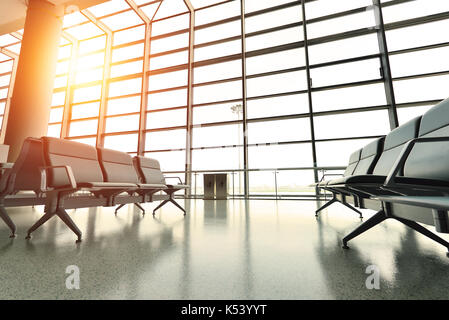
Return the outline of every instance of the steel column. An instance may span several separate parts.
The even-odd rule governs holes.
[[[98,126],[96,138],[96,147],[104,147],[104,136],[106,123],[107,105],[109,93],[109,84],[110,74],[112,55],[112,49],[113,35],[112,30],[97,18],[88,10],[81,10],[80,12],[89,20],[99,28],[106,34],[105,60],[103,71],[103,75],[101,95],[100,106],[99,111]]]
[[[313,163],[313,167],[317,167],[316,145],[315,140],[314,120],[313,115],[312,90],[312,81],[310,73],[310,67],[308,47],[307,27],[306,20],[306,10],[305,1],[302,1],[301,6],[302,4],[302,20],[304,21],[303,25],[304,45],[305,58],[306,68],[307,86],[307,90],[309,106],[309,114],[311,134],[312,157]],[[314,168],[314,180],[316,184],[319,180],[318,175],[318,170]],[[317,195],[319,192],[318,187],[316,189]]]
[[[195,32],[194,34],[195,22],[195,12],[194,8],[189,0],[184,0],[184,2],[188,8],[190,12],[189,31],[189,46],[188,69],[187,108],[186,136],[186,143],[185,182],[187,185],[191,185],[192,175],[191,171],[192,169],[192,147],[193,125],[193,91],[194,71],[193,67],[194,59],[194,40]],[[190,196],[191,193],[191,189],[186,189],[186,196]]]
[[[242,38],[241,36],[242,56],[242,117],[243,139],[243,155],[244,177],[244,197],[247,198],[249,197],[249,175],[247,170],[248,168],[248,153],[247,120],[247,92],[246,69],[246,42],[245,15],[245,0],[241,0],[241,30]]]
[[[390,65],[389,56],[385,32],[385,29],[380,1],[381,0],[373,0],[373,11],[375,19],[380,54],[381,72],[384,83],[386,98],[388,106],[389,121],[391,130],[398,127],[399,123],[397,113],[393,84]]]

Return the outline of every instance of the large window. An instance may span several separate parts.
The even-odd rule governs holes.
[[[304,187],[319,178],[320,170],[312,167],[345,167],[350,153],[375,138],[386,134],[394,123],[389,123],[396,112],[400,124],[423,112],[446,97],[449,84],[449,34],[441,31],[449,28],[449,4],[439,0],[400,0],[380,1],[384,24],[380,27],[372,0],[319,0],[302,2],[297,0],[246,0],[243,7],[240,0],[191,0],[192,12],[183,0],[158,1],[135,0],[136,11],[123,0],[114,0],[65,16],[59,54],[48,130],[47,134],[158,158],[164,170],[181,172],[191,168],[199,186],[203,170],[228,171],[234,194],[244,194],[243,185],[246,180],[250,195],[284,194],[311,195],[315,191]],[[0,122],[7,108],[15,59],[0,54]],[[0,47],[18,53],[20,49],[20,32],[0,37]],[[385,34],[391,70],[382,63],[378,38]],[[394,101],[386,93],[386,72],[391,72]],[[249,169],[247,179],[242,172]]]

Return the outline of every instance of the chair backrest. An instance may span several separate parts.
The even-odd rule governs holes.
[[[394,164],[396,160],[400,154],[404,146],[404,144],[418,136],[419,129],[421,120],[421,115],[392,130],[385,138],[384,146],[383,151],[373,170],[373,174],[378,175],[388,175]],[[399,173],[402,175],[402,172]]]
[[[138,183],[139,181],[133,163],[132,157],[128,154],[120,151],[103,148],[97,148],[98,153],[98,157],[103,174],[105,182],[115,182]]]
[[[374,140],[364,147],[361,151],[360,160],[352,174],[355,175],[362,175],[371,174],[373,171],[373,169],[377,162],[382,152],[384,141],[384,137],[382,137]]]
[[[95,147],[85,144],[73,141],[49,137],[42,137],[44,156],[45,161],[47,166],[55,166],[66,165],[71,167],[74,176],[77,183],[96,182],[104,182],[102,171],[97,156],[97,152]],[[69,181],[64,170],[48,170],[48,187],[59,187],[69,185]]]
[[[409,177],[442,180],[449,181],[449,140],[442,142],[436,142],[416,143],[408,157],[403,169],[403,175]],[[449,137],[449,99],[446,99],[433,107],[423,114],[419,131],[419,137]]]
[[[165,185],[166,183],[164,176],[161,171],[159,162],[155,159],[139,156],[133,158],[134,164],[142,182],[149,184],[161,184]]]
[[[37,138],[28,137],[23,143],[21,151],[10,172],[10,176],[15,173],[15,180],[12,192],[25,191],[32,191],[39,192],[40,188],[41,178],[39,167],[45,166],[42,145],[42,141]],[[2,179],[3,181],[1,188],[3,190],[7,187],[6,183],[8,179]]]
[[[349,160],[349,162],[343,175],[344,176],[348,176],[352,175],[358,164],[360,160],[360,157],[362,149],[359,149],[351,154]]]

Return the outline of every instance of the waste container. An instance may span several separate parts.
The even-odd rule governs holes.
[[[203,199],[208,200],[214,200],[212,199],[221,200],[226,200],[228,195],[227,190],[227,174],[203,174],[204,184],[204,195]]]
[[[220,200],[226,200],[228,195],[227,190],[227,174],[215,174],[215,199]]]
[[[203,199],[206,200],[212,200],[214,199],[215,189],[215,178],[214,174],[205,174],[203,175],[204,185],[204,194]]]

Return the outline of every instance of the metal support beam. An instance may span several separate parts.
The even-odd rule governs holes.
[[[98,126],[96,140],[96,147],[104,147],[104,135],[106,123],[107,105],[109,93],[109,84],[110,74],[112,55],[112,49],[113,35],[112,30],[99,20],[88,10],[81,10],[80,12],[89,20],[99,28],[106,34],[106,41],[105,54],[102,85],[100,105],[99,111]]]
[[[139,124],[138,143],[138,147],[137,154],[142,156],[144,155],[146,140],[146,134],[145,132],[146,126],[148,97],[149,80],[148,79],[149,75],[151,43],[151,19],[137,6],[133,0],[125,0],[126,2],[145,24],[144,52],[143,64],[142,83],[141,98],[140,111]]]
[[[73,87],[75,83],[76,70],[77,62],[79,51],[79,41],[66,32],[63,32],[63,37],[72,43],[71,57],[70,61],[66,92],[64,108],[61,129],[60,137],[64,139],[69,136],[70,124],[72,109],[71,105],[73,96]]]
[[[313,114],[312,91],[312,81],[310,73],[310,67],[308,45],[307,26],[305,22],[303,25],[304,45],[305,58],[306,68],[307,86],[307,90],[309,106],[309,115],[311,135],[312,157],[313,163],[313,167],[317,168],[317,162],[316,149],[315,138],[314,121]],[[302,1],[302,20],[306,22],[306,10],[305,1]],[[314,168],[314,180],[316,184],[319,181],[318,176],[318,170]],[[319,194],[319,190],[317,187],[316,190],[317,195]]]
[[[194,34],[195,20],[195,11],[190,1],[191,0],[184,0],[184,2],[188,8],[190,13],[189,30],[189,54],[188,63],[187,102],[186,143],[185,182],[186,184],[191,185],[192,181],[192,147],[193,125],[193,91],[194,71],[193,67],[194,59]],[[190,188],[186,190],[186,196],[190,196],[191,192]]]
[[[249,175],[247,170],[248,168],[248,153],[247,120],[247,92],[246,69],[246,42],[245,13],[245,0],[241,0],[241,30],[242,38],[241,36],[242,56],[242,118],[243,126],[242,124],[243,132],[243,152],[244,180],[244,197],[247,198],[249,197]]]
[[[8,121],[9,115],[10,106],[14,88],[14,84],[16,76],[19,59],[19,55],[7,49],[0,48],[0,52],[4,54],[13,59],[13,65],[10,78],[10,82],[7,94],[7,96],[3,116],[0,133],[0,143],[3,144],[5,139],[6,129]]]
[[[396,106],[393,83],[392,78],[389,57],[385,32],[385,29],[380,1],[381,0],[373,0],[373,12],[375,19],[380,54],[381,72],[382,77],[384,81],[384,86],[388,108],[389,120],[391,131],[399,125]]]

